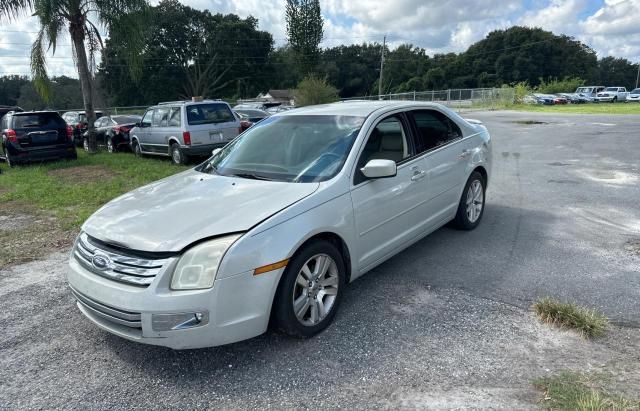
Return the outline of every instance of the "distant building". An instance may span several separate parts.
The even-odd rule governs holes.
[[[260,93],[255,100],[262,101],[273,103],[279,103],[286,106],[295,106],[295,101],[294,94],[293,90],[277,90],[273,89],[264,94]]]

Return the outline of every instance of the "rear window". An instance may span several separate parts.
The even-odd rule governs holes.
[[[14,115],[14,128],[47,127],[66,127],[66,124],[62,118],[56,113],[34,113],[32,114],[20,114]]]
[[[230,109],[226,104],[220,104],[213,103],[207,104],[190,105],[186,107],[188,124],[192,125],[211,124],[235,121],[235,118]]]
[[[140,122],[141,118],[140,116],[112,116],[112,119],[118,124],[127,124]]]

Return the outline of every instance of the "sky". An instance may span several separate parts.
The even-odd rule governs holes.
[[[517,25],[540,27],[558,34],[570,35],[592,47],[601,56],[625,57],[635,63],[640,62],[640,0],[388,0],[319,0],[325,21],[323,47],[366,42],[382,42],[384,35],[391,47],[409,43],[425,48],[428,54],[465,51],[469,45],[482,39],[491,31]],[[286,26],[284,12],[285,0],[180,0],[183,4],[217,13],[232,13],[245,17],[252,15],[259,20],[260,29],[271,32],[278,47],[286,43]],[[0,21],[0,76],[10,74],[29,75],[29,52],[38,27],[34,17],[23,17],[13,21]],[[69,38],[62,38],[54,55],[50,55],[48,66],[50,76],[67,75],[76,77]]]

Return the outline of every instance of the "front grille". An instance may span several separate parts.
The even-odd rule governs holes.
[[[141,314],[117,309],[104,304],[92,299],[71,288],[73,295],[81,306],[93,314],[111,322],[133,328],[141,328]]]
[[[74,250],[74,256],[79,263],[88,270],[95,274],[109,279],[115,281],[141,287],[147,287],[161,271],[168,261],[168,259],[156,259],[140,258],[139,256],[127,255],[126,251],[105,250],[104,247],[99,247],[92,241],[86,233],[81,233],[76,242]]]

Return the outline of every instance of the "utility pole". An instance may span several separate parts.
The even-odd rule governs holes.
[[[638,64],[638,73],[637,75],[635,88],[637,89],[639,84],[640,76],[640,61]]]
[[[381,54],[380,70],[379,79],[379,100],[382,100],[383,75],[384,63],[386,44],[386,34],[383,39],[383,42]]]

